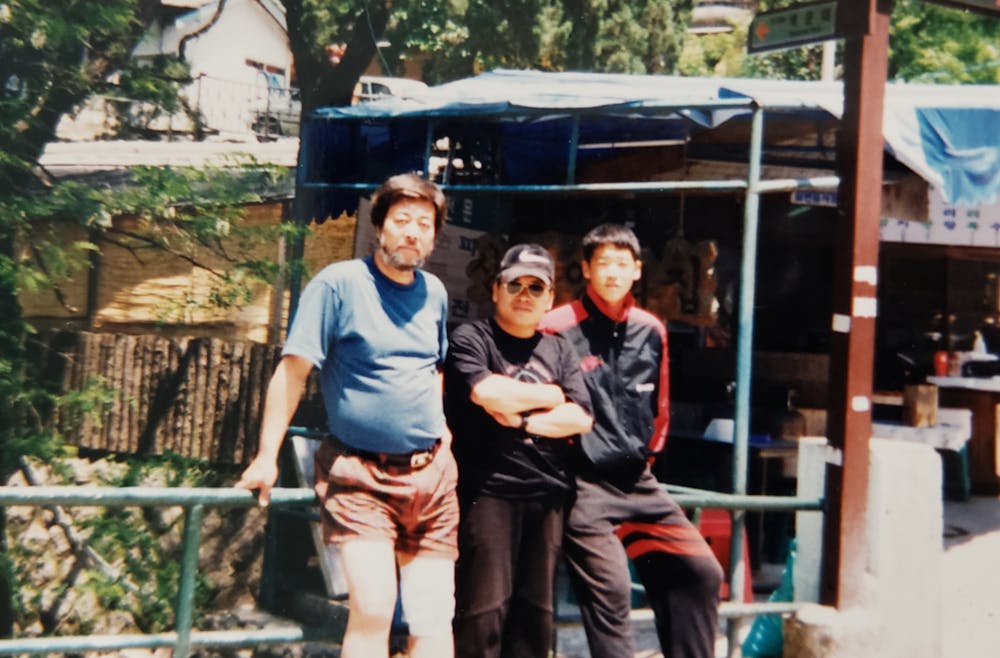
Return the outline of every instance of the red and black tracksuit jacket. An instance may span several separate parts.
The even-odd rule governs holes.
[[[584,467],[614,479],[639,474],[652,455],[662,451],[666,439],[669,417],[669,365],[666,327],[656,316],[638,307],[630,293],[622,313],[615,315],[589,289],[582,298],[553,310],[543,318],[541,330],[551,333],[560,333],[571,341],[581,358],[580,364],[592,401],[595,420],[593,430],[580,438],[585,460]]]
[[[669,420],[669,366],[667,333],[664,323],[654,315],[638,307],[630,293],[621,312],[614,314],[588,286],[587,292],[578,300],[555,309],[542,318],[541,331],[561,334],[571,341],[581,359],[581,369],[590,394],[594,415],[594,429],[580,437],[581,457],[577,475],[590,482],[605,481],[604,493],[608,498],[594,512],[611,523],[632,559],[651,552],[708,557],[713,555],[696,529],[687,522],[682,512],[646,468],[665,445]]]

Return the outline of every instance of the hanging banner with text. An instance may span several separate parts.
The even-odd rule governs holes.
[[[1000,248],[1000,196],[990,201],[949,203],[938,189],[931,188],[929,195],[929,209],[927,221],[921,222],[884,216],[881,221],[880,240],[887,242],[900,242],[920,244]]]

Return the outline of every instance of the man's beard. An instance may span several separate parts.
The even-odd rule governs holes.
[[[392,252],[386,247],[384,238],[380,236],[378,242],[378,247],[386,263],[392,268],[403,271],[409,271],[417,269],[423,266],[427,258],[423,256],[412,259],[402,256],[397,252]]]

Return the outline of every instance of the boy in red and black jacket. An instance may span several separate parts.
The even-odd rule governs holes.
[[[641,276],[640,246],[634,233],[623,225],[603,224],[584,236],[582,271],[589,284],[582,298],[553,310],[544,317],[540,330],[564,335],[575,347],[594,411],[594,428],[581,436],[576,478],[576,499],[567,518],[563,549],[580,608],[593,658],[632,658],[635,654],[630,623],[631,584],[627,557],[633,561],[653,610],[662,653],[673,658],[713,658],[722,569],[705,540],[652,474],[649,465],[665,443],[669,414],[667,331],[661,320],[636,306],[630,289]]]

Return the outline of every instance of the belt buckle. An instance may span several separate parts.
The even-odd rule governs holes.
[[[433,452],[428,450],[429,451],[422,451],[413,453],[410,458],[410,467],[413,469],[419,469],[424,467],[432,461],[433,457]]]

